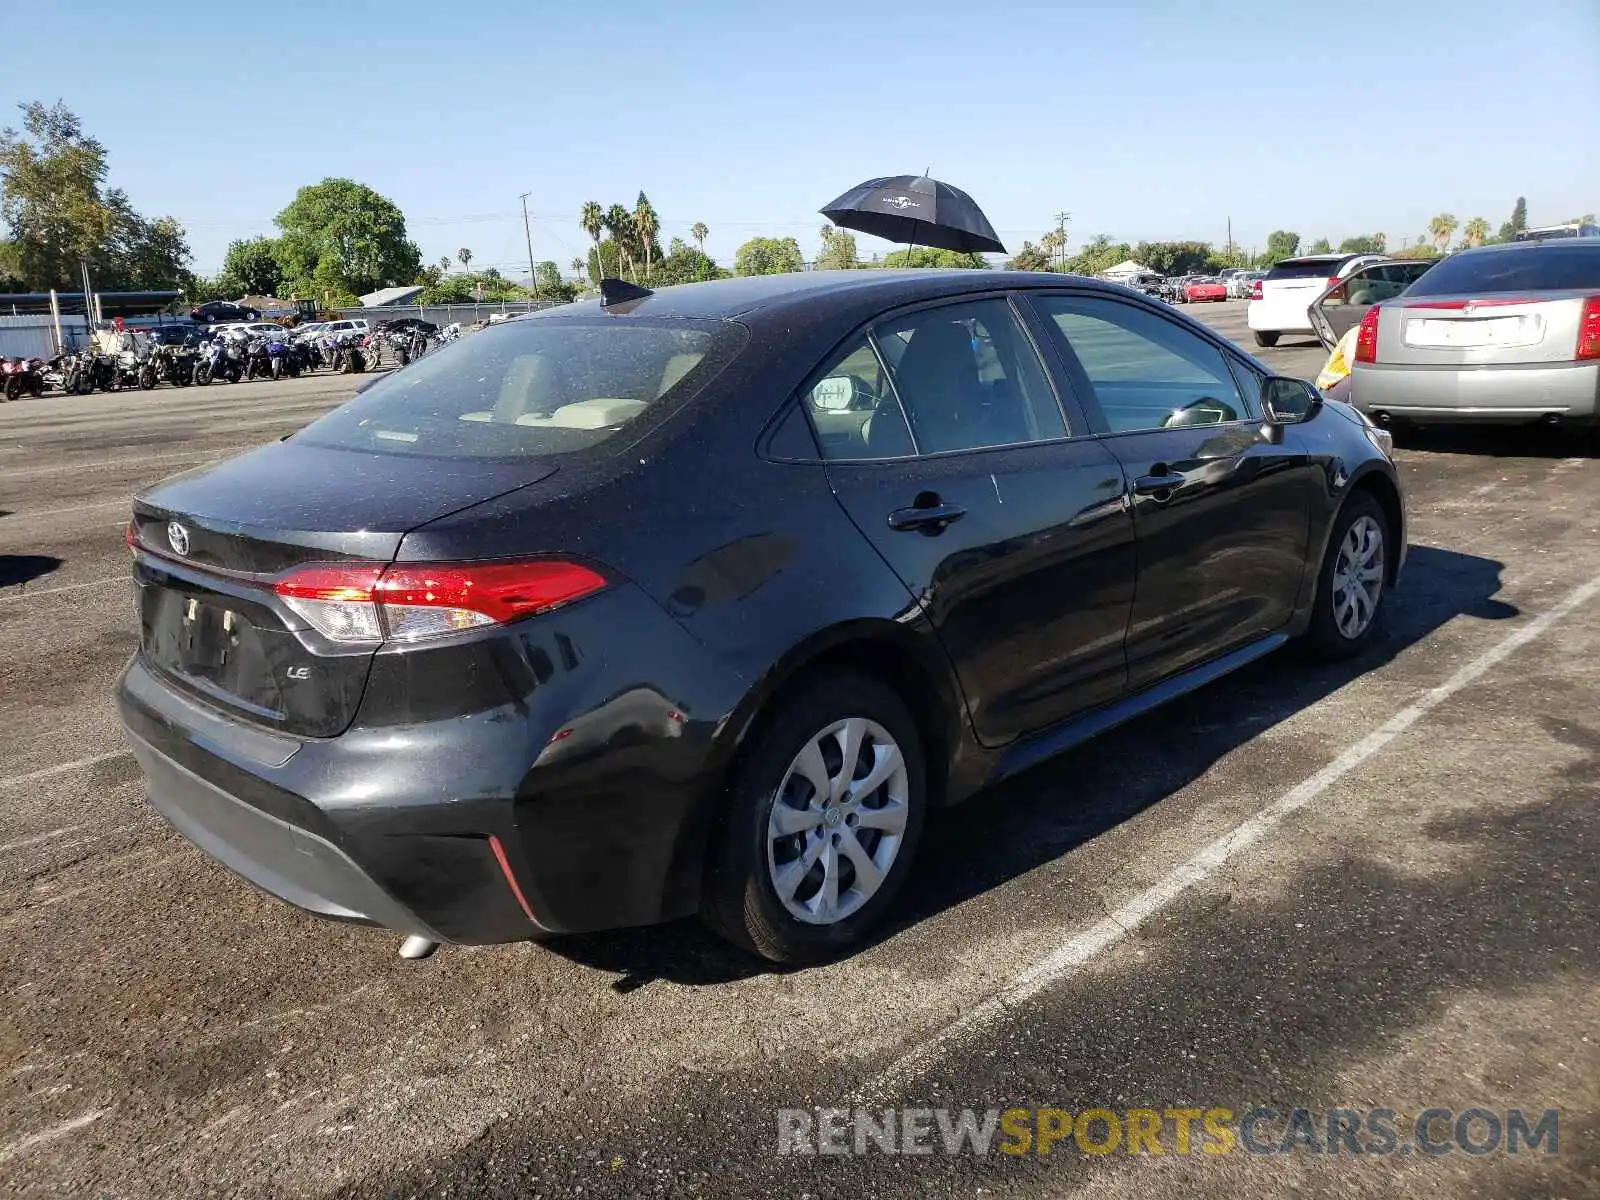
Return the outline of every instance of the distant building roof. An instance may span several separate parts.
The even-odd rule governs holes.
[[[416,286],[396,287],[382,289],[360,297],[362,307],[379,307],[411,303],[424,289],[421,285]]]

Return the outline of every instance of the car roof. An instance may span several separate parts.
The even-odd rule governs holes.
[[[1036,272],[972,269],[926,269],[897,270],[875,269],[824,271],[741,277],[663,287],[628,307],[629,315],[670,318],[734,319],[758,313],[769,314],[822,302],[844,309],[871,302],[884,307],[973,292],[1060,285],[1110,290],[1113,285],[1085,277]],[[541,319],[589,318],[603,310],[598,300],[588,300],[526,314]]]

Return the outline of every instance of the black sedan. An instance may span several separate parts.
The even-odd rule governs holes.
[[[142,643],[120,682],[120,709],[156,808],[200,847],[253,883],[311,912],[406,933],[406,952],[657,922],[697,912],[734,942],[777,961],[815,961],[856,945],[908,885],[926,815],[1295,640],[1325,655],[1352,656],[1368,645],[1405,556],[1405,509],[1386,434],[1301,381],[1281,378],[1203,326],[1133,291],[1085,280],[992,272],[874,271],[733,279],[549,309],[442,348],[287,439],[157,485],[136,498],[131,529]]]

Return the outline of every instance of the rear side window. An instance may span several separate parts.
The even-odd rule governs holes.
[[[1576,240],[1571,242],[1463,253],[1444,259],[1408,289],[1407,296],[1427,296],[1600,288],[1600,242],[1589,244]]]
[[[1337,275],[1347,260],[1319,260],[1311,261],[1290,259],[1283,261],[1271,267],[1264,277],[1266,281],[1315,278],[1331,278]]]
[[[654,321],[609,317],[595,322],[527,319],[480,332],[426,356],[380,382],[295,436],[313,444],[371,451],[456,458],[546,456],[586,450],[611,440],[657,405],[682,403],[702,388],[745,344],[743,328],[724,322]]]

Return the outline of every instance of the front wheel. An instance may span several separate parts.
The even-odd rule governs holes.
[[[203,363],[197,366],[194,370],[193,379],[194,384],[201,386],[208,386],[212,380],[213,374],[211,366]]]
[[[1381,505],[1369,490],[1351,493],[1336,517],[1318,578],[1311,620],[1304,637],[1306,647],[1320,657],[1337,660],[1353,657],[1365,650],[1379,631],[1391,552],[1389,523]]]
[[[4,390],[5,400],[14,401],[20,397],[22,389],[21,377],[13,376],[6,379]]]
[[[1253,334],[1255,342],[1259,347],[1269,348],[1277,346],[1280,335],[1278,331],[1263,332],[1256,330]]]
[[[283,369],[282,359],[274,358],[271,364],[271,377],[274,381],[278,380],[282,377]]]
[[[705,921],[723,937],[771,961],[790,963],[823,961],[856,947],[889,909],[910,873],[925,814],[927,768],[919,729],[901,699],[878,679],[849,672],[820,676],[793,694],[754,739],[753,749],[735,775],[715,837],[702,908]]]

